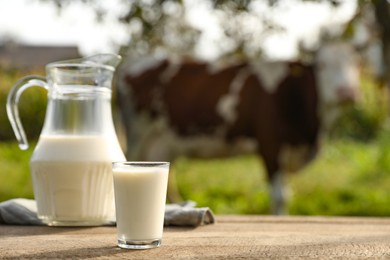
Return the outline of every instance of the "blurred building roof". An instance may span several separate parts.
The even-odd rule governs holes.
[[[68,46],[46,45],[28,45],[20,44],[13,42],[7,42],[0,45],[0,65],[3,65],[23,69],[40,68],[44,68],[46,64],[51,62],[60,60],[76,58],[80,56],[79,51],[77,46]]]

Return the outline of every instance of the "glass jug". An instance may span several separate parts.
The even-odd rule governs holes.
[[[48,90],[48,103],[42,132],[30,160],[30,169],[32,178],[34,194],[37,204],[38,216],[44,223],[54,226],[88,226],[103,225],[115,220],[115,209],[111,165],[113,161],[124,161],[125,157],[122,151],[115,132],[111,110],[111,84],[115,68],[120,63],[120,56],[109,54],[101,54],[85,58],[51,63],[46,66],[47,77],[29,76],[23,78],[15,84],[8,95],[7,104],[7,113],[21,149],[28,149],[27,140],[19,118],[17,105],[20,96],[25,89],[34,86],[39,86]]]

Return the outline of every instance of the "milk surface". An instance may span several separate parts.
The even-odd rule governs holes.
[[[152,168],[139,168],[131,169],[125,168],[113,170],[114,179],[116,212],[118,239],[137,241],[156,239],[161,239],[162,237],[168,177],[169,168],[160,168],[154,167]]]
[[[85,136],[63,135],[49,136],[41,135],[30,162],[35,199],[37,200],[38,216],[46,223],[54,225],[97,225],[106,223],[115,219],[115,211],[111,163],[115,161],[124,161],[125,158],[117,141],[103,136]]]

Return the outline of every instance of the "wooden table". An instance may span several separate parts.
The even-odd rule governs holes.
[[[76,228],[25,226],[10,226],[0,225],[0,259],[19,259],[23,258],[34,259],[66,259],[117,259],[218,259],[301,258],[347,258],[386,257],[390,258],[390,218],[302,217],[244,216],[217,216],[217,224],[191,228],[168,227],[164,229],[163,245],[159,248],[147,250],[127,250],[116,247],[116,227],[102,227]]]

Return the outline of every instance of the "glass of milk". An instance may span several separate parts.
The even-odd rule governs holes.
[[[114,184],[118,245],[119,247],[129,249],[145,249],[158,247],[161,245],[163,230],[165,207],[167,190],[169,169],[169,162],[114,162],[112,165]]]

